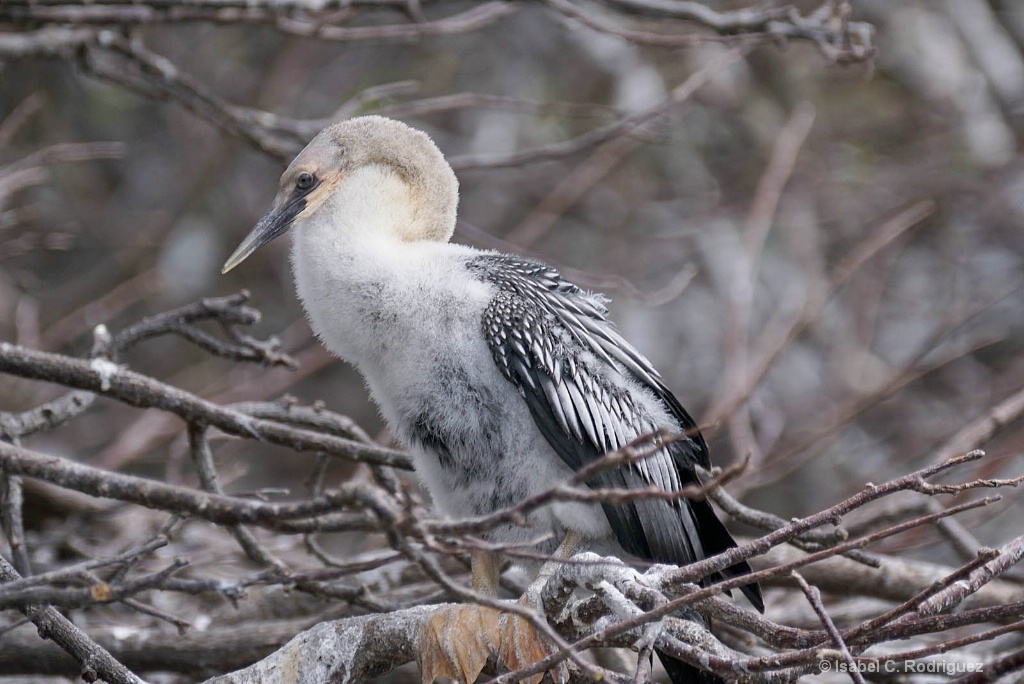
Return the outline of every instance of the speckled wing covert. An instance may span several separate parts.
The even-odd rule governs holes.
[[[653,485],[670,492],[697,481],[694,464],[710,467],[707,447],[691,418],[668,389],[653,366],[614,329],[603,306],[546,264],[504,255],[490,254],[475,258],[469,266],[478,276],[495,284],[499,289],[483,315],[483,328],[495,362],[527,402],[534,421],[560,458],[574,470],[663,426],[657,425],[628,388],[611,380],[610,374],[621,374],[648,388],[678,424],[669,427],[688,434],[654,455],[635,464],[603,473],[590,482],[591,486],[636,489]],[[734,541],[706,501],[645,499],[621,505],[601,504],[618,541],[627,552],[647,560],[684,565],[736,546]],[[742,589],[758,610],[764,610],[759,588],[754,583]],[[743,562],[723,572],[729,577],[749,573],[749,565]]]

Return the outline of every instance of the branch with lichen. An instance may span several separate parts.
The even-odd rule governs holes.
[[[437,519],[388,469],[409,467],[407,455],[375,446],[353,422],[322,407],[303,407],[292,400],[219,406],[118,364],[126,350],[170,334],[230,363],[291,364],[276,342],[257,340],[244,331],[260,319],[243,294],[200,301],[112,332],[98,327],[90,360],[45,353],[9,344],[0,345],[0,372],[55,383],[70,391],[50,402],[18,413],[1,413],[0,472],[4,480],[3,528],[25,573],[8,566],[0,590],[0,609],[18,609],[36,621],[61,619],[55,610],[117,604],[127,625],[138,612],[189,631],[191,620],[156,608],[149,596],[174,593],[185,611],[218,596],[243,609],[257,594],[267,601],[281,589],[348,607],[341,616],[301,632],[315,617],[281,631],[267,624],[274,643],[246,652],[251,666],[225,654],[223,668],[237,670],[214,681],[261,681],[287,658],[315,681],[389,670],[416,658],[415,630],[438,600],[468,601],[523,614],[558,644],[551,656],[528,669],[499,675],[497,681],[514,681],[566,661],[572,680],[634,681],[649,674],[639,657],[636,671],[625,675],[583,655],[598,647],[663,651],[739,682],[781,682],[821,670],[824,659],[861,664],[880,656],[864,654],[865,649],[908,639],[922,645],[902,652],[921,659],[950,650],[967,654],[987,639],[1019,629],[1024,590],[1001,578],[1024,554],[1024,538],[1015,538],[997,549],[981,549],[960,567],[933,566],[928,574],[912,561],[884,554],[856,555],[886,539],[994,504],[999,496],[943,504],[944,497],[962,497],[975,490],[1016,488],[1023,478],[932,482],[984,457],[980,450],[945,460],[888,482],[872,484],[827,510],[788,522],[730,500],[724,488],[746,465],[706,474],[704,485],[672,493],[588,488],[584,483],[603,469],[627,466],[650,455],[677,435],[653,434],[601,459],[569,481],[493,515],[465,521]],[[538,590],[540,612],[507,599],[521,590],[512,576],[505,577],[506,597],[495,599],[465,588],[465,558],[476,549],[501,549],[510,557],[545,558],[527,546],[497,547],[480,539],[498,524],[528,525],[531,511],[558,501],[618,502],[646,497],[672,498],[709,496],[767,531],[763,536],[683,569],[666,566],[637,567],[587,552],[563,561]],[[182,417],[199,487],[183,486],[106,470],[45,453],[22,442],[54,428],[72,429],[76,419],[96,405],[93,396],[103,396],[129,407],[152,408]],[[128,548],[104,557],[85,558],[33,574],[24,527],[24,482],[43,482],[62,490],[129,504],[128,512],[158,526],[155,536],[135,535]],[[213,427],[242,440],[272,441],[290,449],[318,451],[307,495],[280,501],[229,490],[221,482],[208,432]],[[144,673],[153,664],[100,629],[93,638],[80,630],[69,638],[45,631],[89,671],[113,681],[134,681],[130,663]],[[256,567],[227,578],[209,576],[193,562],[181,536],[185,525],[225,529],[234,539],[234,551],[212,546],[206,553],[244,558]],[[761,616],[725,598],[723,592],[751,581],[780,592],[803,591],[814,618],[775,613],[769,592],[769,616]],[[935,502],[935,506],[888,510],[878,526],[843,527],[844,517],[908,493]],[[376,549],[351,557],[330,557],[314,539],[353,530],[377,539]],[[850,590],[889,603],[867,619],[846,620],[828,592]],[[331,455],[362,461],[375,474],[364,482],[327,483],[324,467]],[[231,644],[232,618],[213,612],[207,647]],[[753,576],[716,581],[717,572],[745,558],[756,564]],[[718,638],[696,623],[673,617],[681,609],[696,609],[718,624]],[[969,626],[980,628],[980,636],[935,642],[935,636]],[[172,668],[194,677],[211,674],[187,658]],[[50,661],[17,657],[23,672],[54,673],[36,664]],[[993,669],[1006,670],[1008,654],[985,656]],[[362,645],[355,649],[327,648],[340,640]],[[845,570],[815,571],[838,562],[850,564]],[[371,576],[397,578],[366,583]],[[857,585],[844,572],[863,577]]]

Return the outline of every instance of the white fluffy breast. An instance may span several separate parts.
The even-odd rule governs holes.
[[[296,286],[313,328],[329,350],[358,367],[384,419],[415,456],[417,471],[440,511],[453,516],[481,515],[514,503],[567,479],[572,474],[537,428],[521,395],[499,372],[482,331],[482,313],[495,294],[495,287],[471,275],[464,264],[480,253],[469,247],[429,242],[395,243],[391,240],[343,237],[323,224],[301,225],[292,242]],[[495,536],[505,540],[524,541],[567,528],[575,529],[593,539],[612,534],[600,506],[563,503],[532,516],[533,527],[505,528]],[[431,442],[430,430],[446,435],[444,449]]]

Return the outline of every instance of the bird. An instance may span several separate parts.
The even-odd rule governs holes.
[[[707,445],[693,420],[646,357],[626,340],[609,319],[606,298],[576,286],[552,267],[534,259],[453,243],[459,196],[459,179],[428,134],[393,119],[370,115],[343,120],[320,131],[284,170],[274,202],[223,265],[225,274],[276,237],[291,232],[291,265],[297,293],[313,331],[330,352],[360,371],[370,394],[390,430],[411,454],[416,471],[439,514],[451,517],[481,516],[518,503],[572,477],[579,469],[643,436],[666,430],[679,435],[647,458],[596,474],[586,486],[677,491],[700,481],[695,466],[711,467]],[[544,537],[541,552],[565,557],[580,549],[649,562],[685,565],[735,547],[735,541],[706,500],[659,498],[613,503],[556,501],[530,513],[526,525],[511,522],[488,533],[495,544],[521,544]],[[658,653],[674,684],[721,681],[703,669]],[[499,565],[492,554],[472,555],[473,586],[495,590]],[[742,585],[741,591],[761,613],[765,608],[758,584]],[[751,572],[742,561],[721,573],[734,578]]]

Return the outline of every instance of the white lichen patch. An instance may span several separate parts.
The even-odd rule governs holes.
[[[111,380],[121,371],[121,367],[107,359],[101,358],[95,358],[90,363],[90,367],[99,375],[101,391],[108,391],[111,386]]]

